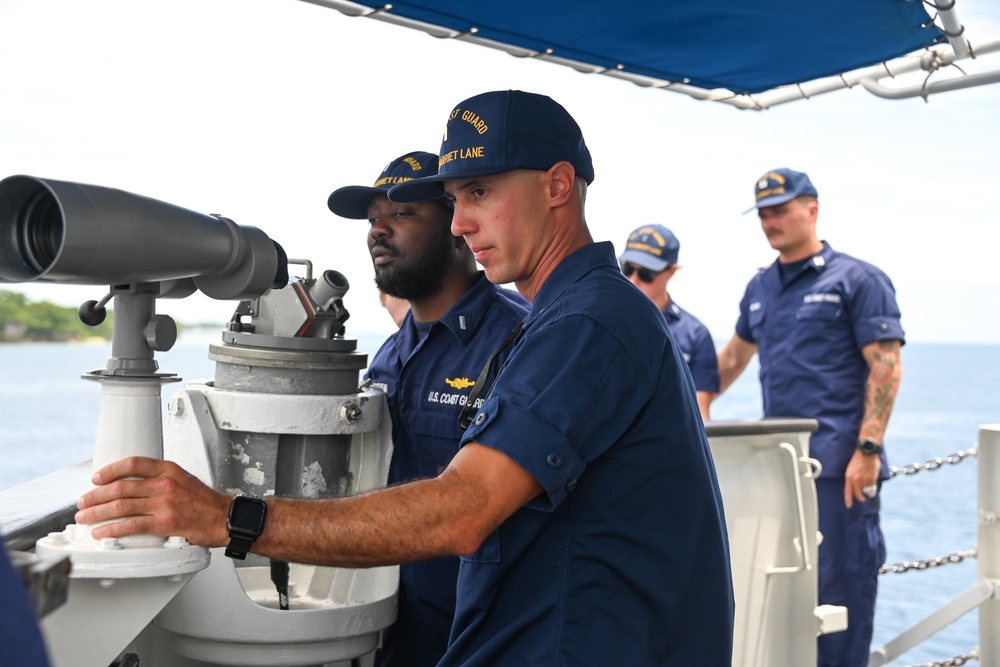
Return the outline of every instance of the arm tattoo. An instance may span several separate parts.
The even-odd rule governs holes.
[[[865,392],[865,408],[862,426],[863,431],[876,430],[878,440],[883,435],[900,385],[901,375],[901,365],[899,355],[900,341],[880,341],[871,361],[870,370]]]

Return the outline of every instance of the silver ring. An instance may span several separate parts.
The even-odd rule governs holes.
[[[862,487],[862,491],[864,495],[870,498],[874,498],[877,494],[878,490],[877,485],[873,485],[867,486]]]

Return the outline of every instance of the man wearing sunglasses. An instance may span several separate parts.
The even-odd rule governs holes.
[[[671,297],[666,286],[678,269],[679,241],[669,229],[660,225],[645,225],[634,230],[629,236],[625,250],[618,258],[624,275],[658,307],[666,320],[669,330],[676,340],[690,371],[695,384],[698,406],[703,420],[707,422],[710,418],[710,404],[715,394],[719,392],[720,386],[716,349],[709,331],[698,319],[680,307]]]

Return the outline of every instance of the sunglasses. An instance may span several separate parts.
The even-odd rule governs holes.
[[[637,273],[639,278],[642,282],[649,283],[653,282],[657,275],[659,275],[663,271],[655,272],[643,267],[637,267],[627,262],[623,262],[621,265],[621,270],[625,277],[630,277],[633,273]]]

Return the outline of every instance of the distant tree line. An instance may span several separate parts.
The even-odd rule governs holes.
[[[97,327],[89,327],[79,320],[77,308],[59,306],[47,301],[32,302],[24,294],[0,289],[0,342],[49,341],[70,341],[96,337],[111,339],[113,314],[109,311],[106,321]]]

